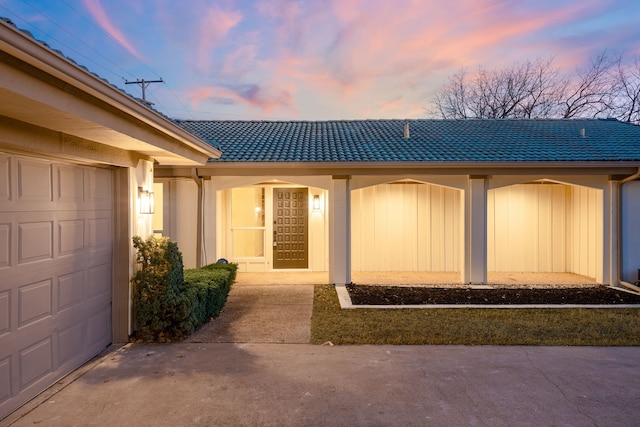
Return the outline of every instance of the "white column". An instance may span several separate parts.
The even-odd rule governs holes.
[[[351,283],[351,216],[350,207],[351,199],[349,182],[350,176],[333,176],[329,193],[329,282],[338,285],[343,285]]]
[[[212,180],[208,179],[203,181],[203,242],[202,247],[203,265],[215,263],[218,258],[216,245],[217,239],[216,214],[217,216],[217,198],[216,189]]]
[[[603,246],[603,255],[602,280],[603,284],[614,286],[618,285],[619,272],[618,268],[619,264],[619,260],[618,223],[619,214],[618,207],[619,190],[618,192],[619,181],[611,179],[605,189],[603,197],[603,221],[604,225]]]
[[[465,200],[465,252],[464,275],[464,283],[479,284],[487,284],[487,181],[485,176],[469,176],[469,180]]]

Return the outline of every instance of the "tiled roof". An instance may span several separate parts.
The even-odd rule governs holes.
[[[222,150],[222,158],[210,162],[464,162],[573,162],[580,161],[607,162],[640,161],[640,127],[615,120],[585,119],[570,120],[533,119],[471,120],[365,120],[341,121],[176,121],[180,126]],[[408,122],[410,138],[404,139],[403,124]]]

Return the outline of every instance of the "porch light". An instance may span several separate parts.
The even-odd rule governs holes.
[[[155,208],[154,193],[143,189],[143,187],[138,187],[138,198],[140,209],[140,214],[155,214]]]
[[[319,195],[314,195],[313,198],[313,210],[315,211],[319,211],[320,209],[320,199]]]

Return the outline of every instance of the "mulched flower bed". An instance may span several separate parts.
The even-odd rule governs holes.
[[[507,288],[485,289],[418,287],[392,286],[378,286],[350,284],[346,286],[354,305],[403,305],[448,304],[461,305],[471,304],[488,305],[555,304],[559,305],[568,304],[593,305],[618,304],[640,304],[640,296],[604,286],[573,288],[529,289],[513,289]]]

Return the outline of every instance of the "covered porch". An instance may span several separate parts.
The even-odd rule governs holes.
[[[254,273],[262,280],[310,280],[314,283],[463,286],[474,285],[524,286],[537,285],[568,286],[617,283],[617,246],[615,233],[617,182],[604,175],[515,174],[509,171],[488,175],[470,175],[399,173],[348,175],[281,175],[227,176],[209,168],[198,168],[192,178],[171,176],[161,172],[155,182],[162,185],[162,218],[154,228],[177,241],[184,254],[186,267],[214,262],[220,258],[239,263],[241,275]],[[307,260],[304,264],[278,265],[277,259],[283,224],[290,225],[288,218],[282,217],[277,204],[283,190],[300,190],[302,215],[291,219],[303,232]]]

